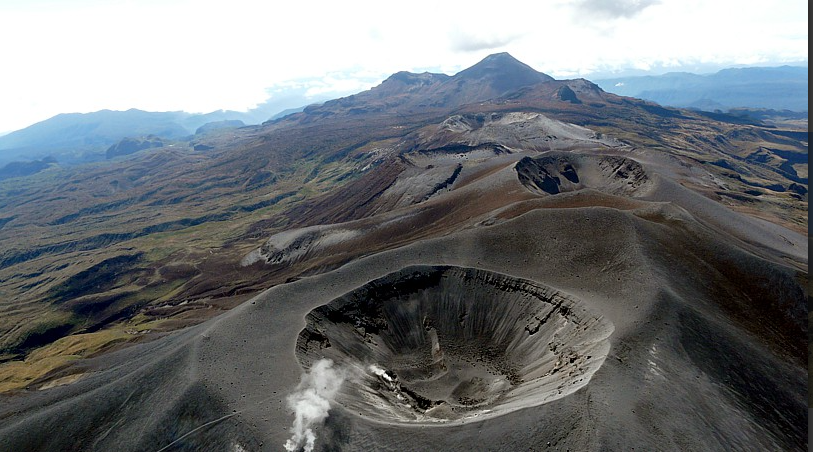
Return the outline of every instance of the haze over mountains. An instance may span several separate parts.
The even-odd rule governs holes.
[[[324,101],[324,97],[306,97],[304,92],[294,91],[274,98],[246,112],[228,111],[223,110],[200,114],[181,112],[150,112],[134,109],[123,111],[104,110],[90,113],[64,113],[37,123],[23,129],[0,136],[0,166],[12,161],[29,161],[49,157],[67,165],[88,163],[105,159],[105,150],[125,137],[135,139],[151,135],[171,140],[185,138],[195,134],[201,126],[211,123],[221,123],[225,121],[241,121],[245,124],[258,124],[271,118],[278,114],[299,111],[309,102]]]
[[[167,139],[183,139],[195,134],[198,128],[210,122],[241,121],[246,125],[255,124],[299,111],[307,105],[320,103],[329,99],[322,97],[308,97],[302,89],[292,88],[284,92],[278,92],[266,102],[247,112],[217,111],[204,114],[193,114],[182,112],[149,112],[132,109],[127,111],[115,111],[105,110],[86,114],[70,113],[62,114],[0,137],[0,167],[13,161],[32,162],[26,168],[45,168],[40,159],[48,158],[64,165],[78,164],[104,160],[107,156],[105,151],[123,138],[135,139],[151,135]],[[799,113],[807,112],[807,67],[776,67],[727,69],[710,75],[699,75],[687,73],[672,73],[655,76],[640,76],[593,80],[604,90],[611,93],[653,101],[666,106],[692,108],[709,111],[727,111],[733,108],[787,110]],[[417,77],[450,78],[444,74],[427,74]],[[499,83],[529,82],[534,80],[504,80]],[[757,117],[766,116],[764,112],[745,112]],[[19,171],[14,170],[5,174],[19,175]]]
[[[274,120],[242,127],[216,127],[192,137],[127,143],[126,156],[88,165],[60,166],[0,183],[0,450],[403,450],[524,450],[548,447],[559,450],[807,450],[808,377],[808,127],[670,107],[609,93],[587,79],[556,80],[503,53],[493,55],[455,75],[397,72],[372,89],[316,105]]]
[[[666,106],[726,111],[735,108],[754,108],[808,112],[808,67],[781,66],[772,67],[730,68],[711,74],[701,75],[677,72],[656,76],[646,76],[598,79],[594,81],[605,90],[616,94],[650,100]]]

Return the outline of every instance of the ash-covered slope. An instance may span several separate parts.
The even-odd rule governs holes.
[[[99,449],[140,450],[279,450],[291,437],[295,410],[288,407],[285,396],[296,392],[302,364],[307,369],[321,357],[332,357],[344,380],[324,423],[311,424],[316,450],[388,450],[409,443],[412,450],[518,450],[547,444],[560,449],[599,450],[606,448],[727,450],[732,449],[805,450],[806,444],[804,357],[787,345],[804,341],[804,328],[786,338],[776,337],[777,326],[757,325],[781,312],[796,315],[806,302],[794,270],[744,251],[739,241],[697,220],[689,211],[668,203],[637,200],[638,206],[606,207],[612,199],[586,191],[527,199],[526,205],[486,216],[488,221],[439,239],[415,241],[408,246],[373,255],[336,270],[277,287],[209,323],[84,363],[76,383],[5,400],[1,444],[9,450]],[[517,340],[517,347],[539,352],[515,355],[529,360],[531,374],[493,371]],[[736,275],[747,275],[783,292],[770,298],[777,311],[765,310],[766,293],[743,283]],[[467,407],[462,418],[441,414],[412,426],[406,400],[417,400],[412,416],[442,413],[445,408]],[[427,380],[416,357],[435,353],[435,380]],[[409,321],[381,321],[378,313],[392,311],[398,317],[406,315]],[[491,309],[474,304],[492,299],[501,304]],[[525,391],[555,395],[550,397],[525,398]],[[480,345],[464,340],[467,333],[481,339]],[[421,225],[404,217],[402,228]],[[353,300],[360,300],[367,307],[353,311]],[[590,317],[613,328],[596,327]],[[789,249],[772,249],[775,258]],[[344,352],[358,360],[338,359]],[[574,381],[581,388],[567,394]],[[447,270],[447,265],[471,270]],[[559,195],[558,204],[545,205]],[[382,219],[381,228],[394,227]]]
[[[146,178],[153,193],[139,192],[139,177],[120,184],[130,203],[49,216],[36,231],[56,236],[61,227],[110,218],[124,204],[134,216],[115,220],[138,225],[140,236],[104,236],[123,257],[102,259],[58,284],[26,268],[62,268],[54,248],[82,238],[62,236],[35,256],[23,250],[4,254],[7,273],[48,295],[57,313],[66,308],[98,328],[94,333],[70,335],[28,354],[28,365],[71,352],[83,357],[39,374],[0,403],[0,450],[303,450],[427,450],[523,450],[547,447],[563,450],[806,450],[808,240],[796,213],[806,210],[806,179],[807,167],[793,156],[806,154],[807,143],[788,131],[720,121],[609,94],[585,80],[553,81],[501,57],[459,77],[398,74],[376,89],[258,127],[206,137],[210,152],[155,154]],[[188,319],[224,299],[270,287],[237,307],[196,326]],[[201,215],[152,230],[155,213],[178,215],[186,206]],[[455,101],[454,80],[461,80],[465,92],[478,102]],[[99,256],[86,248],[73,249],[62,260]],[[19,231],[22,223],[16,216],[0,227],[0,234]],[[86,353],[86,340],[115,340]],[[143,169],[139,158],[127,162],[129,174]],[[116,170],[97,179],[108,190]],[[522,76],[504,81],[503,66]],[[161,293],[153,303],[132,297]],[[132,315],[105,328],[104,319]]]

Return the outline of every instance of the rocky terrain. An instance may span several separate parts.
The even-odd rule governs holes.
[[[46,169],[35,175],[0,182],[0,450],[405,450],[568,450],[807,450],[808,320],[807,127],[784,127],[734,115],[709,115],[606,93],[588,80],[555,80],[502,53],[455,75],[397,73],[373,89],[255,126],[218,129],[88,166]]]

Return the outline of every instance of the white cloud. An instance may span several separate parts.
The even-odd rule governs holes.
[[[83,112],[104,109],[125,109],[209,111],[220,109],[244,110],[266,99],[269,88],[306,79],[312,94],[355,88],[363,89],[400,70],[454,73],[497,51],[507,51],[530,66],[558,78],[587,76],[594,72],[639,67],[660,68],[713,63],[721,65],[778,63],[784,61],[807,61],[807,2],[780,0],[774,2],[682,0],[553,1],[532,3],[510,0],[497,3],[473,0],[464,4],[419,0],[392,9],[379,2],[269,2],[262,0],[108,0],[26,0],[0,3],[0,35],[3,69],[0,73],[0,130],[19,128],[61,112]]]
[[[501,29],[491,30],[485,33],[480,30],[467,30],[456,27],[449,31],[450,48],[454,51],[463,51],[468,52],[484,50],[492,50],[502,48],[519,38],[521,34],[510,29]]]
[[[631,18],[636,16],[648,7],[659,4],[660,0],[578,0],[575,4],[580,14],[584,14],[593,15],[597,17],[613,19],[616,18]]]

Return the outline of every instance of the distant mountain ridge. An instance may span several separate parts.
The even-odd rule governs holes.
[[[107,109],[88,113],[63,113],[19,130],[0,136],[0,167],[12,161],[31,161],[48,157],[53,158],[61,164],[77,164],[105,160],[105,150],[126,138],[138,138],[152,135],[164,139],[180,139],[194,135],[200,128],[209,124],[211,129],[228,122],[234,126],[239,121],[248,125],[255,124],[296,111],[301,111],[303,104],[326,100],[321,98],[305,100],[304,92],[295,91],[290,94],[274,97],[246,112],[218,110],[207,113],[190,113],[182,111],[156,112],[133,109],[119,111]]]
[[[642,76],[598,79],[594,81],[606,91],[619,95],[639,98],[656,102],[662,105],[683,108],[692,108],[709,111],[739,108],[758,108],[804,112],[808,111],[808,67],[780,66],[778,67],[757,67],[724,69],[713,74],[701,75],[683,72],[669,73],[657,76]]]
[[[489,56],[473,66],[451,76],[446,74],[397,72],[375,87],[349,96],[297,108],[280,108],[298,100],[305,104],[304,92],[284,93],[247,112],[220,110],[204,114],[193,114],[180,111],[170,112],[151,112],[134,109],[123,111],[103,110],[86,114],[74,113],[61,114],[23,129],[0,136],[0,167],[12,161],[31,161],[51,157],[61,164],[76,164],[104,160],[106,150],[125,138],[137,138],[151,135],[170,140],[188,137],[207,124],[240,121],[247,125],[279,120],[288,115],[303,111],[313,118],[342,112],[356,114],[386,111],[401,113],[429,108],[444,108],[492,99],[545,82],[555,81],[553,77],[535,70],[505,52]],[[683,73],[595,80],[595,84],[584,80],[584,84],[610,93],[653,101],[662,105],[711,111],[732,109],[740,107],[800,111],[807,111],[807,68],[785,66],[773,68],[748,68],[728,69],[709,75]],[[580,102],[569,81],[559,88],[555,95],[571,102]]]
[[[152,135],[167,139],[177,139],[193,134],[195,129],[207,123],[221,120],[222,115],[228,117],[232,114],[223,111],[196,115],[183,112],[151,112],[134,109],[123,111],[104,110],[88,113],[68,113],[58,115],[25,128],[0,137],[0,164],[16,160],[27,160],[51,156],[61,163],[80,163],[105,159],[104,151],[110,146],[127,137],[138,137]]]

